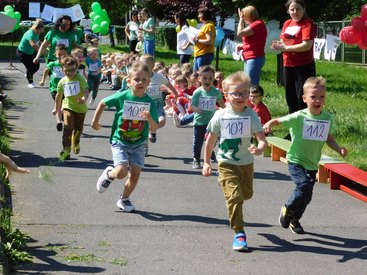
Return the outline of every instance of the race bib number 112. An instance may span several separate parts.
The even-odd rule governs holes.
[[[330,125],[330,121],[324,120],[320,120],[304,118],[303,133],[303,139],[319,141],[326,141],[329,133]]]

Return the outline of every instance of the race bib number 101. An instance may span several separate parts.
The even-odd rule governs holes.
[[[222,118],[221,121],[221,138],[226,139],[235,139],[239,138],[250,137],[251,135],[251,121],[250,117],[242,117],[240,118]]]
[[[303,131],[303,139],[319,141],[326,141],[329,133],[330,125],[330,121],[324,120],[318,120],[305,118],[304,120]]]
[[[140,117],[141,112],[146,111],[150,112],[150,103],[146,102],[126,101],[124,102],[123,113],[123,117],[124,119],[133,120],[145,120],[145,118]]]

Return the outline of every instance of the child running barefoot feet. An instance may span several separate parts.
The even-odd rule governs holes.
[[[123,191],[117,202],[117,207],[126,212],[130,212],[135,211],[135,207],[131,202],[129,198],[136,186],[140,176],[141,170],[144,166],[145,154],[145,148],[148,138],[149,128],[153,131],[157,130],[158,126],[158,117],[157,108],[154,100],[147,95],[146,91],[150,81],[150,71],[147,65],[135,62],[129,72],[128,79],[129,89],[120,93],[116,93],[100,101],[97,107],[90,126],[97,131],[101,128],[99,121],[105,107],[116,107],[116,114],[112,126],[111,138],[110,139],[113,158],[114,166],[108,166],[99,178],[96,185],[98,191],[103,192],[108,188],[111,182],[115,179],[123,179],[127,177]],[[136,110],[139,112],[133,112],[130,110]]]

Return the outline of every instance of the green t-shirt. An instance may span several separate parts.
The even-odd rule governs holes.
[[[78,27],[79,28],[76,28],[74,32],[75,40],[77,45],[81,45],[82,44],[82,40],[84,37],[84,32],[82,28]]]
[[[63,99],[63,103],[62,105],[63,109],[68,109],[77,113],[86,113],[88,110],[86,103],[77,103],[77,99],[85,96],[85,91],[88,90],[88,86],[87,82],[83,76],[77,73],[73,79],[68,79],[67,77],[63,77],[58,83],[57,92],[63,94],[65,98]]]
[[[233,111],[232,107],[230,106],[225,108],[218,110],[208,124],[207,130],[220,136],[220,141],[218,147],[217,158],[218,162],[222,162],[237,165],[247,165],[254,162],[254,156],[247,150],[251,145],[251,139],[254,133],[261,132],[263,131],[258,115],[251,108],[246,107],[243,112],[237,112]]]
[[[108,97],[103,100],[108,108],[115,107],[116,111],[111,132],[110,141],[115,140],[128,145],[139,144],[147,140],[149,132],[149,123],[145,120],[141,120],[137,117],[142,109],[149,110],[151,116],[154,121],[158,121],[158,114],[156,105],[152,99],[146,94],[142,97],[138,97],[134,96],[130,89],[128,89],[120,93],[116,93]]]
[[[33,55],[35,53],[35,49],[33,48],[29,42],[30,41],[34,41],[36,44],[39,40],[39,34],[35,33],[33,30],[29,29],[29,30],[25,32],[19,44],[18,49],[24,53],[29,55]]]
[[[290,129],[290,133],[292,141],[290,149],[287,154],[287,158],[288,162],[301,165],[308,170],[318,170],[318,163],[321,157],[323,147],[328,138],[328,134],[331,132],[333,119],[331,114],[324,111],[319,115],[313,115],[309,113],[307,108],[280,118],[280,122],[287,128]]]
[[[193,122],[194,126],[207,125],[214,114],[216,110],[216,103],[223,102],[222,94],[216,87],[211,87],[209,92],[205,91],[201,86],[194,91],[192,98],[192,106],[201,108],[201,113],[195,113]]]
[[[51,93],[57,91],[57,87],[60,80],[62,78],[65,76],[60,63],[58,62],[60,61],[52,61],[46,64],[47,67],[50,71],[51,72],[50,77],[49,89]]]
[[[130,40],[137,40],[138,38],[137,32],[138,28],[138,24],[136,22],[132,21],[128,22],[127,26],[129,29]]]
[[[71,54],[72,47],[75,42],[75,37],[74,32],[70,31],[62,32],[58,30],[51,30],[46,34],[45,39],[50,42],[50,47],[48,57],[49,60],[56,60],[55,54],[55,50],[56,46],[60,44],[64,44],[67,48],[67,53]]]
[[[152,18],[148,18],[148,20],[146,20],[143,24],[143,29],[146,29],[151,28],[155,26],[155,23],[153,19]],[[146,40],[154,40],[155,38],[155,34],[153,33],[143,32],[143,39]]]

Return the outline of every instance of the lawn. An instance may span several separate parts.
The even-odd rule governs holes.
[[[333,133],[339,144],[348,148],[349,154],[346,159],[348,163],[367,171],[367,158],[365,153],[367,145],[366,136],[367,138],[367,68],[359,66],[345,64],[326,61],[317,61],[316,65],[317,69],[317,75],[321,75],[327,79],[327,100],[325,109],[333,113],[335,120],[335,125]],[[268,107],[273,117],[277,117],[287,114],[287,108],[284,96],[284,88],[276,85],[276,55],[272,53],[266,54],[266,63],[262,73],[261,84],[265,91],[266,96],[264,100]],[[239,70],[243,70],[243,62],[239,61],[235,61],[231,58],[220,54],[219,63],[219,69],[226,75]],[[176,53],[158,46],[157,51],[156,59],[164,61],[166,65],[178,62],[177,61]],[[104,45],[100,47],[103,53],[109,52],[120,51],[124,52],[128,51],[128,45],[122,45],[114,48]],[[0,59],[9,59],[10,43],[0,45]],[[339,157],[337,154],[325,146],[324,153],[335,157]],[[281,128],[273,133],[276,135],[282,137],[286,134],[285,130]]]

